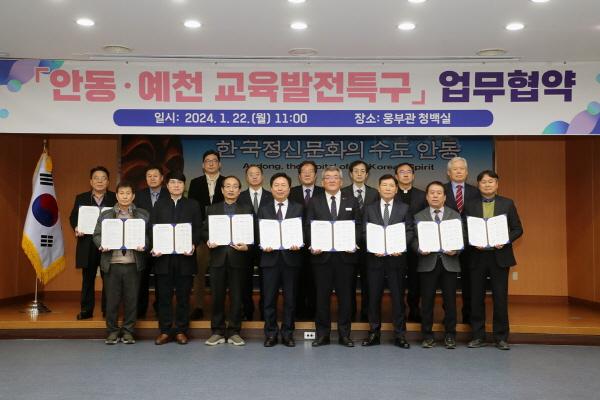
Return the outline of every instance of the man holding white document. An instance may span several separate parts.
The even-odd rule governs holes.
[[[252,205],[240,204],[238,200],[241,189],[241,182],[236,176],[228,176],[223,179],[221,190],[225,201],[208,206],[201,237],[206,241],[210,253],[209,264],[212,294],[212,311],[211,328],[212,334],[204,344],[212,346],[227,342],[237,346],[245,345],[245,341],[240,336],[241,327],[242,301],[246,274],[251,262],[251,252],[254,242],[254,217]],[[226,326],[225,310],[226,292],[229,287],[230,308]]]
[[[320,194],[315,194],[307,206],[305,225],[305,236],[310,244],[311,262],[314,272],[316,287],[316,316],[315,321],[317,336],[312,345],[316,347],[329,344],[331,327],[330,298],[334,288],[338,302],[338,343],[347,347],[355,347],[350,335],[351,328],[352,286],[354,271],[357,262],[356,251],[360,242],[362,231],[361,223],[362,217],[357,199],[353,196],[345,196],[341,194],[342,178],[342,172],[337,166],[328,166],[322,172],[322,185],[325,192]]]
[[[472,247],[470,258],[470,273],[472,294],[471,315],[473,338],[467,346],[471,348],[485,347],[485,287],[486,277],[490,276],[493,302],[493,339],[497,348],[503,350],[509,350],[508,338],[509,330],[508,307],[508,284],[509,268],[517,264],[512,249],[512,243],[523,234],[523,230],[520,219],[513,201],[508,198],[497,195],[498,185],[498,175],[493,171],[487,170],[480,173],[477,178],[480,198],[469,201],[465,204],[465,217],[469,232],[469,243]]]
[[[464,247],[464,232],[460,214],[449,207],[444,206],[446,199],[446,189],[443,183],[435,181],[428,184],[426,190],[426,198],[428,207],[414,215],[417,234],[412,244],[414,249],[418,254],[418,265],[417,270],[420,275],[422,320],[421,327],[423,339],[422,348],[431,348],[435,346],[434,336],[432,331],[433,321],[433,312],[437,286],[441,287],[443,299],[445,335],[444,344],[447,349],[454,349],[456,345],[456,294],[457,278],[460,268],[459,254]]]
[[[386,277],[391,295],[394,332],[394,345],[407,350],[410,346],[405,337],[406,330],[404,298],[405,284],[405,276],[407,268],[407,244],[413,240],[413,219],[408,206],[399,199],[395,199],[398,189],[398,182],[390,173],[380,177],[378,187],[380,200],[365,206],[363,217],[363,234],[366,238],[367,262],[367,276],[369,296],[368,312],[369,328],[368,337],[361,342],[363,346],[380,345],[381,317],[381,301],[384,289],[384,284]]]
[[[104,280],[106,296],[106,325],[108,334],[105,343],[110,345],[118,343],[120,336],[124,344],[135,344],[134,331],[137,314],[137,305],[141,272],[145,267],[146,258],[144,252],[149,244],[146,225],[149,221],[149,212],[132,204],[135,197],[133,184],[122,180],[117,186],[116,191],[117,205],[103,212],[99,218],[93,236],[94,244],[102,251],[100,265],[101,269],[104,273]],[[118,311],[122,301],[124,312],[122,328],[118,326]]]
[[[283,344],[288,347],[294,347],[295,343],[293,335],[295,327],[295,303],[300,269],[303,261],[303,255],[299,250],[304,246],[303,233],[303,206],[288,199],[291,185],[291,178],[284,173],[275,173],[270,180],[273,198],[270,203],[262,205],[258,211],[260,245],[262,252],[260,259],[260,265],[263,277],[265,347],[272,347],[277,344],[279,334]],[[283,292],[283,318],[280,330],[277,324],[277,300],[280,286]]]
[[[183,345],[188,343],[189,317],[189,300],[194,276],[197,272],[196,258],[194,254],[195,249],[201,239],[202,210],[195,200],[183,197],[186,178],[181,171],[171,171],[165,177],[167,189],[170,195],[161,198],[156,202],[151,213],[152,237],[152,248],[151,255],[156,258],[154,264],[158,294],[158,316],[160,333],[155,340],[155,345],[162,345],[175,339],[177,343]],[[176,310],[173,316],[173,291],[176,297]]]

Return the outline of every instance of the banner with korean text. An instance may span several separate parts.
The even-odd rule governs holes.
[[[24,60],[0,60],[0,132],[29,133],[74,133],[254,135],[259,131],[261,135],[452,135],[589,134],[600,133],[600,63],[431,63],[425,64],[394,62],[352,63],[314,62],[180,62]]]

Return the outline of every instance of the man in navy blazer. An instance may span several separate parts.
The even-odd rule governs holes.
[[[317,339],[311,344],[315,347],[330,344],[331,319],[330,310],[330,297],[334,288],[338,302],[338,343],[347,347],[354,347],[354,343],[350,337],[351,327],[351,313],[352,279],[357,261],[356,252],[325,252],[311,247],[311,261],[314,273],[316,286],[316,315],[315,322],[317,334]],[[352,196],[343,196],[341,192],[342,178],[342,171],[336,166],[325,167],[322,173],[322,182],[325,192],[312,198],[307,208],[305,222],[305,235],[307,243],[311,243],[311,233],[310,225],[313,220],[332,221],[351,220],[355,221],[355,236],[357,247],[361,240],[362,229],[361,224],[361,214],[357,200]]]
[[[361,342],[363,346],[371,346],[380,344],[381,318],[381,301],[384,289],[384,283],[386,278],[391,295],[394,332],[394,345],[406,349],[410,347],[405,337],[406,332],[404,299],[405,277],[407,266],[406,252],[386,254],[378,253],[367,253],[367,278],[369,289],[368,317],[369,321],[369,336]],[[366,225],[370,223],[385,227],[389,225],[404,223],[407,245],[413,240],[413,220],[409,210],[409,206],[405,204],[400,200],[394,198],[398,189],[398,182],[390,173],[379,177],[379,192],[380,200],[365,206],[363,217],[363,238],[367,238]]]
[[[449,207],[459,212],[463,217],[464,213],[464,205],[469,201],[479,198],[479,190],[474,186],[466,183],[468,175],[468,167],[467,160],[461,157],[454,157],[447,163],[447,174],[449,182],[445,184],[446,198],[445,206]],[[469,263],[470,249],[467,249],[460,254],[461,271],[460,275],[461,291],[463,304],[462,309],[462,322],[470,325],[471,299],[471,292],[470,275],[468,271]]]
[[[108,190],[109,182],[109,172],[104,166],[98,166],[91,169],[90,174],[90,182],[91,190],[77,195],[70,216],[70,224],[74,231],[77,238],[76,253],[76,268],[82,270],[82,282],[80,312],[76,315],[77,320],[89,319],[93,317],[95,302],[95,280],[100,262],[101,254],[93,242],[93,235],[83,233],[78,230],[78,219],[79,207],[84,206],[96,206],[101,209],[105,207],[113,207],[116,203],[116,194]],[[105,314],[105,292],[103,288],[102,293],[102,313]]]
[[[471,200],[465,204],[465,218],[469,216],[481,218],[488,218],[505,214],[507,219],[509,242],[489,248],[471,247],[470,262],[470,272],[472,293],[471,312],[471,319],[473,339],[468,345],[471,349],[485,346],[485,285],[486,279],[489,275],[491,285],[493,302],[493,336],[496,347],[502,350],[510,349],[508,342],[509,329],[508,306],[508,283],[509,269],[516,264],[512,243],[523,234],[523,228],[515,204],[511,199],[497,195],[499,177],[494,171],[486,170],[479,174],[477,178],[480,194],[479,198]]]
[[[293,246],[288,250],[283,250],[268,248],[263,248],[260,263],[263,279],[264,307],[264,330],[265,336],[264,347],[272,347],[278,343],[278,335],[280,335],[282,343],[288,347],[294,347],[295,343],[293,335],[295,327],[295,301],[299,272],[302,265],[303,257],[299,246]],[[270,180],[271,189],[274,199],[260,207],[258,213],[258,219],[280,220],[296,218],[303,218],[303,205],[288,200],[291,184],[291,178],[284,173],[275,173]],[[280,286],[283,292],[283,318],[280,330],[277,324],[277,300]]]
[[[259,208],[266,204],[271,204],[273,200],[272,194],[263,188],[263,171],[261,165],[248,165],[246,168],[246,180],[248,184],[248,189],[242,191],[237,202],[252,207],[255,215],[257,215]],[[244,292],[242,301],[243,303],[243,315],[246,320],[252,320],[254,312],[253,291],[254,287],[253,280],[255,266],[259,266],[260,260],[260,252],[258,247],[254,247],[251,257],[251,261],[247,273]],[[260,293],[259,302],[259,307],[261,319],[263,319],[263,305],[262,274],[260,268],[258,269]]]
[[[361,213],[364,209],[364,207],[379,200],[379,194],[377,190],[365,184],[369,175],[370,166],[362,160],[355,160],[348,167],[350,178],[353,183],[341,189],[344,196],[352,196],[357,199]],[[357,252],[358,260],[357,266],[353,280],[352,295],[352,317],[356,315],[357,309],[356,292],[358,279],[360,276],[361,298],[360,320],[365,322],[367,321],[369,292],[368,290],[366,260],[366,252],[363,245]]]
[[[163,175],[162,166],[151,164],[145,170],[145,175],[147,188],[137,190],[135,194],[134,203],[137,208],[143,209],[150,213],[158,199],[166,197],[170,194],[163,184]],[[138,318],[145,318],[149,300],[149,292],[150,274],[154,272],[152,263],[154,258],[148,257],[146,267],[141,271],[140,275],[139,292],[138,296],[137,315]],[[158,312],[157,291],[155,284],[155,296],[154,309]]]

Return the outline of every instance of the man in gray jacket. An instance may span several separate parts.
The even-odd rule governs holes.
[[[456,294],[457,276],[460,271],[459,251],[424,252],[420,250],[418,234],[412,244],[414,251],[418,253],[418,262],[417,271],[420,277],[421,299],[423,348],[432,348],[435,344],[432,331],[433,319],[433,312],[436,290],[438,283],[442,290],[443,300],[443,305],[445,312],[444,322],[445,330],[445,347],[453,350],[456,346],[455,338],[456,334]],[[415,214],[414,219],[417,232],[419,222],[428,221],[439,222],[454,219],[461,220],[460,213],[448,207],[443,207],[446,200],[445,187],[441,182],[435,181],[428,184],[426,190],[426,198],[428,207]]]
[[[102,213],[99,218],[93,236],[93,241],[102,253],[100,263],[100,267],[105,276],[104,282],[106,295],[106,323],[108,336],[105,340],[106,344],[117,344],[122,330],[122,341],[126,344],[132,344],[136,342],[133,336],[137,313],[137,301],[139,289],[140,275],[145,266],[144,250],[149,246],[148,237],[145,233],[145,246],[140,246],[135,249],[111,250],[102,248],[102,221],[106,219],[143,219],[147,225],[149,218],[149,212],[132,204],[135,197],[133,184],[122,181],[117,185],[116,192],[117,204],[112,208]],[[123,326],[119,329],[118,322],[118,314],[121,301],[123,302],[124,311]]]

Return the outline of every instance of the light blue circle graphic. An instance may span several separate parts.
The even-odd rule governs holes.
[[[16,79],[11,79],[7,84],[8,89],[12,92],[19,92],[22,86],[22,82]]]
[[[589,103],[586,110],[590,115],[595,116],[599,114],[600,114],[600,103],[594,101]]]
[[[9,111],[6,109],[0,109],[0,118],[5,119],[6,117],[7,119],[9,115]]]

